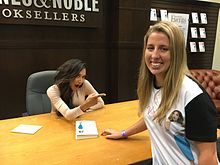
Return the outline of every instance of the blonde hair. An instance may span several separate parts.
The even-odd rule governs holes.
[[[179,27],[174,23],[166,21],[161,21],[152,26],[147,32],[144,38],[144,42],[143,53],[141,63],[139,70],[139,74],[137,92],[139,100],[139,110],[138,114],[141,115],[151,99],[151,95],[153,84],[154,75],[150,72],[146,65],[145,60],[145,51],[149,36],[155,32],[162,32],[168,37],[169,41],[171,59],[170,60],[170,65],[165,76],[164,83],[165,84],[162,89],[162,96],[160,104],[156,113],[155,114],[154,118],[157,122],[161,123],[164,118],[165,118],[166,114],[170,109],[176,100],[180,90],[182,83],[184,75],[189,73],[187,65],[187,58],[183,33]]]

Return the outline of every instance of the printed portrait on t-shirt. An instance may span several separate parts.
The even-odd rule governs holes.
[[[179,148],[190,162],[191,162],[192,165],[194,165],[194,159],[190,146],[189,142],[187,140],[184,135],[184,119],[182,114],[181,111],[177,110],[175,110],[171,112],[166,121],[166,122],[165,126],[167,130],[171,132],[171,133],[174,137],[176,143]]]

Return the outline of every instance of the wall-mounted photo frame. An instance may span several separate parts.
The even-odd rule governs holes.
[[[155,8],[151,8],[150,15],[150,21],[157,21],[157,12]]]
[[[192,23],[199,23],[198,13],[194,12],[191,13],[192,19]]]
[[[200,39],[201,38],[206,38],[206,32],[205,28],[201,28],[203,27],[199,28]]]
[[[198,34],[197,29],[196,27],[191,27],[191,37],[194,38],[198,38]]]
[[[197,52],[196,43],[197,42],[190,42],[190,51],[193,52]]]
[[[201,23],[203,24],[207,24],[208,23],[207,18],[207,17],[206,13],[200,13]]]
[[[199,52],[205,52],[205,44],[206,43],[202,42],[197,43],[199,44]]]
[[[167,21],[168,19],[168,15],[167,10],[161,9],[160,12],[161,20],[163,21]]]

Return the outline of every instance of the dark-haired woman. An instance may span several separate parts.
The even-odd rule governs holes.
[[[58,71],[56,76],[54,85],[50,86],[47,91],[47,94],[50,99],[52,107],[52,112],[56,112],[59,115],[61,115],[68,120],[72,120],[88,111],[90,111],[104,107],[104,102],[101,97],[106,95],[103,93],[99,94],[90,83],[86,78],[86,64],[81,61],[82,60],[76,59],[70,59],[63,64],[56,70]]]

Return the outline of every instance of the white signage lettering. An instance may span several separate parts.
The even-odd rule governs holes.
[[[0,0],[0,5],[6,4],[5,5],[19,6],[30,7],[30,6],[38,8],[45,8],[47,9],[52,8],[57,9],[55,8],[70,10],[81,10],[88,11],[99,12],[98,3],[100,1],[96,0]]]
[[[99,20],[95,17],[100,18],[100,14],[96,14],[100,12],[100,7],[102,7],[102,0],[0,0],[0,19],[8,23],[11,19],[13,24],[14,23],[13,19],[24,21],[27,25],[27,21],[31,20],[31,23],[34,24],[34,20],[40,20],[41,20],[45,23],[46,21],[50,24],[60,22],[69,23],[67,22],[74,23],[86,23],[90,22],[90,24],[94,24],[94,22],[99,23]],[[87,19],[91,17],[91,21]],[[37,25],[41,22],[37,21]],[[16,25],[18,22],[16,20]]]

